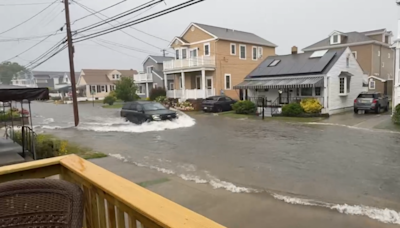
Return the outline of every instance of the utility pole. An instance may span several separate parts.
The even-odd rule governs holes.
[[[165,52],[166,54],[166,50],[164,49],[160,50],[163,52],[163,57],[167,56],[166,55]]]
[[[74,64],[73,57],[74,59],[74,49],[72,41],[71,27],[70,22],[69,4],[68,0],[64,0],[65,10],[66,21],[67,35],[68,48],[69,56],[70,74],[72,93],[73,103],[73,107],[74,117],[75,127],[78,126],[79,122],[79,116],[77,99],[75,75]]]

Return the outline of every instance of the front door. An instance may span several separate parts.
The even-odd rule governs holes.
[[[201,76],[196,76],[196,89],[201,89],[202,84],[201,81]]]
[[[212,94],[213,84],[213,80],[212,76],[207,76],[206,79],[206,96],[208,97],[214,95]]]

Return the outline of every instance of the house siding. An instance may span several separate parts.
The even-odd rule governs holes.
[[[195,26],[192,25],[189,29],[183,36],[182,38],[188,42],[190,43],[215,38],[212,36],[200,29]],[[194,31],[192,31],[192,27],[194,27]]]
[[[394,75],[394,52],[389,48],[383,46],[377,45],[373,45],[373,51],[372,55],[373,59],[373,74],[371,75],[379,77],[383,79],[391,79]],[[380,55],[379,57],[379,53],[380,51]],[[390,58],[389,56],[390,53]]]
[[[367,37],[371,37],[369,38],[376,40],[380,42],[384,42],[383,37],[385,37],[381,34],[376,34],[378,35],[371,35]]]
[[[362,70],[360,66],[354,57],[350,54],[349,67],[347,67],[347,56],[351,53],[350,49],[346,49],[342,55],[328,73],[326,77],[328,81],[328,103],[327,108],[329,114],[333,114],[342,112],[352,108],[354,104],[354,100],[363,90],[363,74]],[[339,96],[339,76],[342,71],[346,71],[353,74],[350,81],[350,91],[347,96]]]
[[[352,46],[350,47],[351,51],[356,51],[357,53],[357,61],[362,69],[364,73],[369,74],[367,75],[372,75],[373,70],[372,65],[373,61],[372,60],[372,53],[373,45],[371,44],[366,44],[368,45],[364,45]]]

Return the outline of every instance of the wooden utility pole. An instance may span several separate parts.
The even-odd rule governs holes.
[[[68,0],[62,0],[64,1],[65,9],[66,22],[67,34],[68,50],[69,54],[70,76],[72,92],[74,117],[75,126],[78,126],[79,122],[79,116],[77,99],[75,75],[74,64],[73,57],[74,59],[74,49],[72,41],[71,27],[70,22],[69,4]]]
[[[166,50],[164,49],[161,50],[163,53],[164,58],[166,56],[165,52],[166,54]]]

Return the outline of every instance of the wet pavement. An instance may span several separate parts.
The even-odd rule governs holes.
[[[276,193],[338,204],[364,205],[400,211],[400,134],[388,133],[367,129],[346,127],[349,117],[343,116],[333,117],[345,121],[336,126],[332,119],[321,122],[334,124],[324,125],[301,123],[287,123],[280,121],[243,120],[209,115],[194,115],[195,120],[183,116],[177,123],[152,123],[141,127],[119,120],[119,110],[102,109],[99,105],[83,104],[79,105],[81,116],[81,124],[79,128],[72,127],[72,106],[43,103],[35,103],[32,107],[36,132],[48,132],[102,152],[107,153],[145,169],[153,170],[199,184],[207,183],[213,188],[218,188],[237,193],[259,193],[263,192]],[[380,116],[360,116],[361,123]]]

